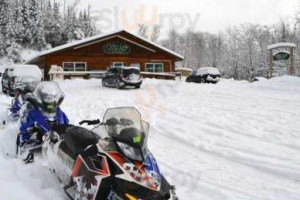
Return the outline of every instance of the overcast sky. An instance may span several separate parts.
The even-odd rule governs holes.
[[[100,0],[82,0],[82,6],[87,6],[89,3],[92,7],[92,10],[99,13],[94,13],[94,15],[102,15],[102,19],[101,24],[103,32],[120,28],[124,28],[131,31],[135,31],[134,24],[143,22],[150,25],[156,23],[162,25],[162,31],[165,33],[171,26],[177,30],[182,31],[188,28],[192,28],[196,30],[205,31],[216,33],[223,30],[229,25],[235,25],[247,22],[266,24],[271,24],[276,22],[281,18],[288,16],[292,16],[300,4],[300,0],[183,0],[179,1],[171,0]]]

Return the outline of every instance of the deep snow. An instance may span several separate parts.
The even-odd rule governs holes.
[[[119,90],[101,87],[101,80],[76,80],[59,82],[66,95],[62,108],[68,115],[72,123],[76,124],[83,119],[90,119],[101,118],[107,108],[122,106],[134,106],[138,108],[144,117],[151,125],[149,146],[161,167],[163,172],[171,182],[176,185],[178,194],[181,200],[280,200],[300,200],[300,78],[290,77],[282,77],[253,83],[243,81],[223,80],[216,85],[179,82],[146,79],[140,90]],[[5,152],[13,152],[17,128],[17,124],[9,124],[5,130],[0,130],[0,200],[64,200],[68,199],[52,174],[41,161],[31,165],[24,165],[21,161],[5,156]],[[7,107],[11,99],[0,93],[0,115],[4,116]]]

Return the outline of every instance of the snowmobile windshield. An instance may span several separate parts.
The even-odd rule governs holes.
[[[18,89],[22,91],[22,93],[34,92],[32,91],[34,91],[36,87],[39,82],[35,77],[25,76],[26,77],[22,77],[20,81],[16,82],[16,89]]]
[[[126,157],[131,160],[139,161],[143,161],[146,159],[147,151],[147,144],[149,128],[149,124],[141,120],[141,115],[135,108],[127,107],[125,108],[120,108],[108,109],[104,117],[103,121],[106,127],[106,131],[113,142],[112,144],[116,149],[118,151]],[[113,150],[113,148],[110,149]]]
[[[34,98],[37,102],[38,106],[40,107],[42,111],[51,114],[55,114],[64,97],[64,95],[61,90],[58,84],[54,82],[40,82],[36,87],[33,93]]]

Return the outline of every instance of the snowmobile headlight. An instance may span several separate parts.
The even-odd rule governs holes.
[[[117,144],[124,155],[130,159],[138,161],[143,161],[143,157],[139,148],[136,148],[127,144],[121,142],[117,142]]]

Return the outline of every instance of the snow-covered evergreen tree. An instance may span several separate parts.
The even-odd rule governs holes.
[[[91,19],[90,12],[85,10],[84,11],[83,16],[84,17],[80,18],[82,22],[81,21],[82,27],[82,28],[84,35],[85,39],[87,37],[90,37],[94,35],[94,28],[93,28]]]
[[[65,20],[64,28],[63,33],[63,40],[65,43],[69,43],[75,40],[79,40],[85,38],[84,27],[84,17],[81,11],[79,14],[79,18],[76,17],[76,14],[74,10],[71,9],[73,8],[68,7],[67,14],[68,17]]]
[[[8,14],[8,23],[6,27],[6,34],[4,38],[5,38],[5,51],[7,54],[8,58],[9,58],[15,62],[19,62],[23,59],[21,57],[21,53],[20,53],[22,48],[21,47],[16,41],[16,36],[14,26],[14,21],[13,10],[10,10]]]
[[[1,33],[0,35],[0,57],[4,56],[5,55],[5,51],[4,38]]]
[[[8,23],[8,16],[9,8],[9,4],[8,0],[0,0],[0,33],[2,36],[2,37],[6,35],[6,27]]]
[[[47,42],[51,44],[53,48],[54,47],[64,44],[62,42],[62,20],[60,11],[59,6],[60,5],[56,2],[54,3],[53,12],[53,20],[50,24],[49,29],[50,29],[48,35],[48,40]]]
[[[17,62],[22,60],[20,56],[20,50],[23,48],[28,48],[40,50],[44,49],[49,44],[53,47],[64,44],[71,41],[80,39],[94,35],[95,31],[90,14],[90,7],[88,10],[80,12],[79,17],[77,11],[78,1],[75,1],[75,3],[71,4],[67,14],[64,13],[64,18],[62,18],[62,14],[60,11],[61,7],[58,1],[51,4],[51,0],[0,0],[0,57],[7,56]]]
[[[46,47],[45,33],[44,30],[44,18],[43,13],[39,12],[38,12],[36,25],[33,30],[33,36],[31,42],[31,44],[34,49],[41,50]]]
[[[6,32],[5,30],[6,34],[4,37],[5,39],[5,43],[8,47],[9,46],[13,43],[15,42],[16,38],[15,30],[14,29],[14,24],[13,13],[14,12],[10,11],[7,16],[8,16],[8,22],[6,28],[5,26]]]
[[[42,11],[44,14],[44,27],[45,39],[48,44],[51,39],[50,37],[51,37],[52,28],[53,18],[53,10],[50,0],[48,0],[45,6],[42,10]]]
[[[22,18],[21,14],[22,6],[20,2],[20,0],[15,0],[15,4],[13,9],[14,19],[15,35],[16,35],[15,37],[17,42],[21,43],[23,41],[23,37],[24,29],[22,22]]]
[[[0,0],[0,56],[3,56],[5,53],[5,39],[7,27],[8,21],[8,0]]]
[[[46,46],[44,28],[44,17],[41,10],[39,8],[36,0],[28,0],[28,8],[29,18],[31,37],[30,44],[31,48],[41,50]]]
[[[14,42],[6,49],[7,53],[7,57],[14,61],[15,62],[21,62],[22,60],[21,52],[22,48],[18,43]]]
[[[31,42],[32,33],[31,28],[31,24],[29,8],[29,4],[28,0],[21,0],[21,4],[20,19],[22,32],[20,34],[21,38],[20,36],[22,46],[27,47],[29,47]]]
[[[32,26],[36,26],[36,21],[37,23],[39,13],[39,9],[37,3],[37,1],[35,0],[28,0],[28,9],[29,17],[30,25]]]

